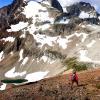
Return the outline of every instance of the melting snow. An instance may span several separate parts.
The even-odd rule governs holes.
[[[55,44],[59,44],[59,46],[60,46],[64,49],[68,48],[67,47],[67,43],[71,42],[70,41],[69,38],[75,35],[71,35],[64,37],[66,38],[62,38],[61,36],[52,37],[44,35],[39,34],[35,34],[37,35],[34,35],[34,39],[38,42],[42,44],[41,45],[40,47],[41,47],[46,44],[50,45],[48,46],[53,46]]]
[[[66,19],[65,21],[64,19],[62,20],[58,23],[64,24],[68,24],[70,20],[71,19]]]
[[[71,42],[66,38],[68,37],[65,38],[59,38],[57,41],[58,44],[59,42],[59,46],[60,46],[64,49],[68,48],[67,47],[67,43]]]
[[[22,65],[25,65],[27,62],[29,58],[27,57],[25,57],[22,63]]]
[[[96,16],[94,14],[90,12],[86,12],[82,11],[79,16],[79,18],[83,18],[81,19],[88,18],[92,18]]]
[[[26,71],[19,73],[21,72],[15,72],[15,67],[13,68],[7,72],[5,73],[5,77],[12,78],[19,76],[22,76],[26,74]]]
[[[9,32],[15,31],[18,31],[28,26],[28,22],[19,22],[19,23],[15,25],[11,25],[11,29],[6,30]]]
[[[85,19],[83,18],[89,18],[90,15],[86,12],[82,11],[79,16],[79,18]]]
[[[100,16],[98,18],[100,21]]]
[[[0,62],[3,58],[3,56],[4,52],[2,52],[4,51],[0,52]]]
[[[5,41],[5,42],[9,41],[10,42],[14,42],[15,38],[12,37],[9,37],[1,39]]]
[[[42,56],[41,59],[42,60],[45,62],[47,61],[48,57],[46,56]]]
[[[92,40],[91,43],[90,43],[86,46],[89,48],[93,46],[96,41],[94,40]]]
[[[33,82],[38,81],[42,79],[44,79],[44,77],[50,72],[48,71],[43,72],[39,71],[41,72],[37,72],[29,74],[24,78],[28,80],[28,82]]]
[[[28,28],[27,26],[27,30],[31,33],[29,34],[33,34],[36,30],[40,29],[44,30],[50,27],[50,25],[49,24],[41,25],[36,27],[35,24],[39,22],[41,22],[50,21],[52,25],[53,22],[54,24],[54,18],[50,18],[49,15],[49,14],[46,7],[44,7],[40,4],[34,1],[30,1],[26,7],[25,5],[24,11],[22,13],[26,15],[27,18],[32,18],[32,23]]]
[[[11,52],[9,53],[12,55],[15,53]]]
[[[50,3],[47,1],[46,0],[42,0],[42,3],[47,5],[50,6]],[[41,0],[40,0],[41,1]]]
[[[19,60],[20,62],[23,58],[23,49],[21,49],[19,54],[20,56]]]
[[[56,37],[50,37],[45,35],[37,34],[33,36],[35,37],[34,38],[37,42],[41,43],[41,47],[46,44],[48,44],[50,46],[54,45],[51,43],[54,41],[56,41]]]
[[[50,24],[44,24],[46,25],[42,25],[37,28],[39,29],[45,30],[48,29],[50,26]]]
[[[87,50],[80,50],[79,54],[80,52],[80,61],[88,62],[92,62],[92,60],[86,56],[87,54]]]
[[[0,90],[5,90],[6,88],[6,84],[4,82],[3,85],[0,86]]]
[[[83,33],[76,33],[74,34],[78,37],[82,35],[83,35],[82,42],[84,42],[88,35],[89,34]]]
[[[23,34],[19,37],[21,38],[25,38],[26,36],[27,35]]]
[[[44,60],[43,61],[48,63],[51,64],[55,62],[55,60],[54,60],[49,57],[44,55],[44,56],[41,57],[40,60]]]
[[[34,1],[30,1],[26,7],[24,9],[23,14],[25,14],[27,18],[31,18],[31,17],[35,20],[37,19],[34,19],[38,13],[38,16],[39,20],[43,21],[47,20],[51,21],[49,20],[53,21],[55,20],[49,17],[49,13],[47,11],[46,7],[44,7],[40,4]],[[34,9],[33,10],[33,8],[34,8]]]

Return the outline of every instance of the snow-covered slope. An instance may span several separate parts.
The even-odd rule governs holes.
[[[91,5],[87,3],[83,2],[82,2],[66,7],[67,12],[65,13],[58,9],[58,7],[62,7],[58,4],[59,5],[55,8],[54,8],[56,3],[55,3],[50,0],[45,0],[41,2],[37,2],[32,0],[27,1],[25,0],[15,0],[10,6],[0,9],[0,13],[4,13],[5,18],[1,16],[0,19],[2,22],[0,30],[0,35],[1,33],[0,40],[0,79],[11,78],[24,78],[29,80],[30,81],[37,81],[46,77],[50,77],[58,74],[62,72],[67,68],[63,65],[62,61],[68,58],[69,57],[77,57],[79,61],[85,62],[88,63],[92,63],[94,67],[99,64],[100,64],[100,44],[99,46],[100,38],[100,25],[99,15]],[[5,13],[4,10],[5,8],[7,12],[10,9],[8,16],[6,11]],[[7,23],[5,27],[4,25],[4,21]],[[52,2],[55,5],[53,6],[52,7]]]

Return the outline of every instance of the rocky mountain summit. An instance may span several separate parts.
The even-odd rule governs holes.
[[[63,63],[64,60],[70,57],[77,57],[79,61],[87,63],[91,63],[92,67],[97,67],[100,63],[100,44],[99,46],[100,40],[100,17],[99,13],[95,10],[95,8],[88,3],[82,2],[77,3],[66,7],[66,11],[63,11],[63,9],[59,2],[56,0],[43,0],[40,2],[35,1],[31,0],[14,0],[11,4],[2,8],[0,8],[0,79],[11,78],[17,79],[18,78],[24,78],[28,80],[30,82],[36,81],[46,77],[49,77],[57,75],[63,72],[67,68]]]

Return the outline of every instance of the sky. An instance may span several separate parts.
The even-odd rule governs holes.
[[[0,8],[9,4],[12,4],[10,3],[14,0],[0,0]]]
[[[58,0],[61,4],[63,7],[67,5],[73,4],[73,3],[81,1],[89,2],[90,3],[95,7],[97,11],[99,11],[100,14],[100,0]],[[0,0],[0,8],[9,4],[14,0]],[[33,0],[36,1],[42,1],[40,0]]]

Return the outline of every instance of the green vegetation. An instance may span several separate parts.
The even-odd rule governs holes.
[[[50,58],[51,57],[53,59],[57,58],[64,59],[66,57],[63,55],[58,51],[53,51],[49,49],[50,50],[46,50],[46,52]]]
[[[99,89],[100,89],[100,83],[98,83],[97,85],[96,83],[96,88]]]
[[[77,58],[75,57],[71,57],[73,58],[68,58],[64,61],[64,65],[67,65],[67,69],[75,69],[77,71],[87,70],[87,65],[85,63],[77,61]]]
[[[25,79],[3,79],[5,80],[1,80],[1,82],[6,83],[22,83],[28,81]]]

